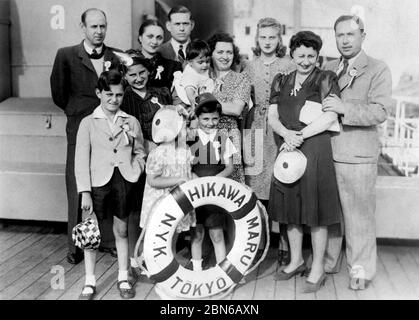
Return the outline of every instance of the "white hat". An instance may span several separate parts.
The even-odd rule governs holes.
[[[172,109],[165,108],[157,111],[153,118],[152,127],[152,136],[155,143],[169,142],[175,140],[182,128],[183,124],[183,116],[179,115],[177,111]]]
[[[295,151],[288,152],[284,150],[279,153],[275,162],[273,171],[276,179],[283,183],[290,184],[296,181],[301,178],[305,171],[307,163],[307,159],[302,152],[297,149],[293,150]]]

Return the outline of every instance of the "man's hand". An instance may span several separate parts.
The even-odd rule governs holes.
[[[84,211],[88,211],[90,215],[93,211],[93,205],[91,196],[90,192],[83,192],[82,194],[81,205],[81,209]]]
[[[337,113],[339,115],[344,115],[345,111],[344,105],[342,101],[339,97],[334,94],[331,94],[323,100],[322,105],[323,106],[322,110],[325,112],[330,111]]]
[[[283,137],[285,142],[289,147],[294,148],[300,147],[304,141],[304,139],[301,132],[297,131],[290,130],[286,130],[286,131]]]

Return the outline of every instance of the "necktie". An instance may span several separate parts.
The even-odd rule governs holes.
[[[183,45],[180,45],[179,47],[178,54],[178,58],[181,63],[183,63],[185,59],[185,56],[183,50]]]
[[[92,59],[96,60],[102,58],[104,54],[104,50],[103,49],[101,53],[99,53],[95,50],[97,49],[93,49],[91,54],[89,56],[90,59]]]
[[[343,59],[343,68],[341,72],[339,74],[338,79],[339,79],[344,75],[347,73],[349,63],[347,59]]]

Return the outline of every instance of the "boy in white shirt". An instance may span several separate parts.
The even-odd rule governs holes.
[[[190,146],[192,155],[195,156],[192,166],[192,170],[193,174],[199,177],[212,176],[225,177],[229,177],[233,171],[233,154],[237,152],[226,131],[216,129],[221,115],[221,105],[211,93],[203,93],[196,98],[197,102],[196,113],[198,124],[198,129],[189,129],[188,142]],[[225,218],[227,213],[217,206],[209,205],[196,208],[196,227],[192,235],[191,249],[193,270],[202,270],[202,244],[205,232],[205,228],[209,228],[209,233],[215,252],[216,262],[219,263],[225,259],[226,255],[226,248],[224,238],[224,234]]]

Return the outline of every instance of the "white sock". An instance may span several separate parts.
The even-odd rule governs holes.
[[[87,274],[85,277],[85,285],[96,286],[96,280],[94,275],[88,276]],[[93,292],[93,289],[89,287],[87,287],[83,289],[82,293],[85,294],[89,294]]]
[[[85,285],[97,286],[96,285],[96,280],[94,275],[88,276],[87,274],[85,277]]]
[[[118,273],[118,281],[124,281],[128,280],[128,270],[119,270]]]
[[[202,262],[203,260],[201,259],[197,260],[191,259],[192,264],[193,266],[193,270],[196,271],[202,271]]]
[[[118,282],[121,281],[128,281],[128,270],[119,270],[118,273]],[[121,288],[126,289],[130,289],[131,287],[131,286],[128,282],[124,282],[121,284]]]

